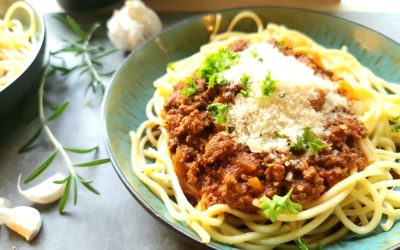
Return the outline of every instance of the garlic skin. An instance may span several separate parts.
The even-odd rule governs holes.
[[[10,202],[5,198],[0,197],[0,208],[10,208],[11,206]]]
[[[14,231],[24,237],[28,241],[32,240],[39,232],[41,228],[42,223],[42,219],[40,213],[35,208],[23,206],[19,206],[11,209],[7,208],[0,208],[0,225],[4,224],[10,229]]]
[[[125,2],[125,6],[119,10],[115,10],[113,15],[107,23],[108,35],[111,41],[117,48],[125,50],[133,50],[150,38],[154,36],[162,30],[162,25],[160,19],[154,11],[150,9],[140,0],[129,0]]]
[[[63,174],[57,173],[36,186],[30,188],[23,191],[20,186],[21,178],[21,173],[18,179],[18,192],[22,195],[28,200],[35,203],[42,204],[48,204],[56,201],[60,199],[64,192],[65,188],[65,184],[57,184],[53,182],[62,180],[66,178]]]

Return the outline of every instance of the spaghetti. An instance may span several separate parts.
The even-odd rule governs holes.
[[[32,9],[26,2],[15,2],[10,6],[2,19],[0,19],[0,89],[11,83],[27,66],[31,61],[33,55],[34,41],[35,43],[34,37],[37,29],[36,20]],[[27,29],[21,21],[13,17],[18,10],[21,10],[27,13],[29,21],[29,26]]]
[[[259,17],[253,12],[246,11],[238,14],[231,22],[226,32],[217,35],[221,17],[217,16],[216,25],[210,43],[201,47],[200,52],[173,64],[173,68],[166,69],[168,73],[155,82],[156,91],[146,108],[147,120],[141,124],[137,131],[130,133],[132,144],[132,166],[135,174],[147,187],[161,199],[173,219],[186,222],[199,236],[203,242],[207,243],[213,240],[247,249],[294,248],[293,241],[301,238],[312,248],[331,243],[341,238],[351,231],[357,234],[368,234],[380,225],[386,231],[391,229],[400,213],[400,191],[394,189],[400,186],[400,180],[396,178],[400,173],[400,164],[395,161],[400,158],[400,153],[396,153],[396,146],[400,141],[400,132],[396,122],[400,113],[400,86],[386,82],[376,76],[348,53],[345,46],[342,50],[327,49],[317,44],[301,33],[270,23],[265,29]],[[334,73],[333,79],[341,82],[340,86],[346,90],[347,97],[352,104],[352,114],[359,119],[368,132],[368,136],[360,139],[356,146],[368,163],[364,168],[351,168],[349,176],[336,183],[314,200],[302,204],[302,210],[297,213],[285,211],[278,214],[275,220],[268,219],[259,208],[257,212],[250,212],[235,208],[223,203],[207,203],[203,196],[194,203],[191,194],[198,191],[183,186],[176,171],[168,144],[169,135],[166,128],[165,115],[165,105],[179,82],[194,74],[208,55],[224,48],[239,40],[244,40],[252,44],[265,42],[270,40],[283,41],[295,51],[305,54],[327,70]],[[257,33],[246,34],[233,31],[236,24],[244,18],[251,18],[258,26]],[[258,200],[253,205],[259,207]],[[386,222],[381,222],[384,217]]]

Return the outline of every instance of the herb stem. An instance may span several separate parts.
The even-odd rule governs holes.
[[[99,23],[95,23],[90,31],[87,36],[85,41],[82,46],[83,51],[83,57],[84,61],[87,65],[92,76],[93,76],[95,85],[92,87],[96,87],[96,86],[99,82],[101,85],[102,90],[104,91],[105,87],[99,75],[92,62],[91,55],[90,57],[89,51],[90,51],[89,47],[91,39],[94,33],[100,25]]]
[[[60,152],[66,163],[71,175],[75,177],[77,176],[71,160],[70,158],[61,144],[56,138],[52,132],[47,124],[47,119],[44,113],[44,87],[48,73],[49,73],[49,65],[47,65],[45,69],[45,72],[43,77],[40,83],[39,90],[38,106],[39,110],[39,116],[42,126],[43,129],[47,135],[49,139],[53,144],[56,149]]]

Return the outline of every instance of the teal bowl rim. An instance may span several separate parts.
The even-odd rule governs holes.
[[[29,64],[21,71],[17,77],[13,79],[13,81],[0,90],[0,93],[4,91],[16,82],[32,65],[35,61],[38,56],[39,56],[40,52],[45,45],[46,31],[46,25],[44,17],[39,11],[31,2],[26,0],[22,0],[22,2],[23,2],[30,6],[34,13],[35,17],[39,22],[39,24],[40,30],[37,31],[38,35],[37,43],[35,46],[34,54],[30,60]],[[18,0],[13,0],[15,1],[9,1],[9,5],[15,2],[18,2]]]
[[[112,148],[110,142],[107,131],[106,108],[109,104],[110,92],[120,72],[118,69],[117,72],[112,77],[110,86],[107,89],[102,103],[101,112],[101,116],[103,137],[106,147],[107,152],[110,158],[113,168],[124,185],[135,199],[152,217],[161,222],[169,228],[184,236],[192,242],[208,248],[219,250],[216,246],[211,245],[207,243],[203,243],[200,239],[191,235],[186,232],[181,230],[161,215],[147,203],[131,185],[118,165],[116,160],[112,152]],[[399,46],[400,46],[400,42],[398,42],[392,38],[367,26],[345,18],[336,16],[329,13],[324,13],[312,10],[290,7],[268,6],[250,6],[246,7],[233,8],[217,11],[197,14],[172,25],[150,39],[133,51],[129,55],[120,66],[119,69],[123,68],[137,53],[160,36],[161,35],[169,32],[169,31],[178,27],[185,23],[192,22],[195,20],[199,20],[203,17],[209,15],[214,15],[219,14],[223,15],[228,12],[237,12],[246,10],[269,9],[274,9],[305,12],[340,20],[369,30]],[[391,250],[400,248],[400,242],[398,244],[389,247],[388,250]]]

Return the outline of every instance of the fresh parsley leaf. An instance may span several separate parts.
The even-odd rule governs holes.
[[[393,132],[399,132],[400,130],[400,124],[395,124],[394,126],[393,124],[392,131]]]
[[[264,61],[263,58],[258,58],[258,61],[261,63]]]
[[[299,250],[309,250],[308,246],[306,245],[304,241],[300,238],[296,240],[295,241],[295,242]]]
[[[185,84],[186,84],[185,88],[183,88],[181,92],[183,96],[188,97],[194,94],[198,91],[198,86],[197,86],[194,78],[193,78],[190,77],[185,80]]]
[[[211,88],[215,86],[215,84],[217,84],[221,86],[223,86],[227,85],[227,81],[224,78],[222,73],[221,72],[213,74],[209,79],[208,86],[208,88]]]
[[[175,68],[174,63],[168,63],[167,66],[167,68],[173,71],[175,70]]]
[[[228,69],[233,65],[237,63],[237,59],[239,58],[239,54],[235,53],[230,50],[226,48],[222,48],[218,52],[207,55],[205,60],[202,64],[199,71],[197,72],[197,76],[201,78],[209,80],[208,88],[214,87],[216,83],[223,86],[227,84],[227,81],[223,77],[222,72]]]
[[[392,126],[392,130],[390,131],[395,132],[399,132],[400,130],[400,124],[397,123],[397,122],[400,118],[400,116],[398,116],[393,119],[394,120],[389,120],[389,124]]]
[[[249,51],[249,52],[254,58],[258,58],[258,54],[256,50],[254,49],[252,50]]]
[[[271,75],[269,70],[268,73],[268,74],[262,84],[261,87],[262,96],[272,96],[273,93],[276,89],[276,81],[271,79]]]
[[[296,138],[297,140],[296,142],[292,141],[289,146],[295,152],[303,152],[309,149],[314,153],[317,153],[328,147],[313,133],[313,132],[309,126],[305,126],[303,130],[303,133],[300,137],[299,134]]]
[[[283,134],[277,131],[274,132],[274,133],[277,138],[285,138],[287,137]]]
[[[226,119],[226,114],[228,105],[224,103],[215,103],[208,105],[207,110],[211,112],[211,114],[215,119],[216,123],[220,125],[225,125],[227,120]]]
[[[246,74],[244,72],[240,80],[241,81],[243,85],[243,90],[242,88],[241,92],[244,97],[248,97],[250,96],[251,90],[249,85],[250,77]]]
[[[260,198],[261,205],[261,209],[266,217],[270,219],[273,222],[275,222],[278,215],[285,212],[295,213],[296,214],[302,210],[302,206],[300,204],[290,201],[290,197],[293,191],[293,188],[291,188],[288,193],[284,196],[283,197],[276,195],[274,195],[272,200],[265,196],[265,195]]]

